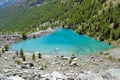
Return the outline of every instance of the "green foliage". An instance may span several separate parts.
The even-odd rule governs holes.
[[[2,49],[2,53],[5,53],[5,51],[3,47]]]
[[[22,33],[22,39],[25,40],[27,39],[27,35],[24,33]]]
[[[2,57],[2,54],[0,52],[0,57]]]
[[[12,59],[15,59],[15,55],[14,56],[13,54]]]
[[[42,0],[46,3],[41,4],[40,6],[36,6],[36,5],[31,8],[30,5],[33,1],[33,0],[29,0],[28,2],[24,1],[20,3],[17,3],[20,5],[15,5],[7,8],[0,11],[0,29],[2,32],[7,31],[12,32],[16,31],[24,33],[36,31],[36,28],[43,29],[45,29],[49,27],[63,26],[67,26],[71,28],[77,32],[81,34],[84,34],[93,37],[101,37],[101,36],[106,39],[109,39],[116,40],[120,38],[120,16],[119,18],[120,12],[120,5],[119,0],[115,0],[115,4],[111,4],[113,3],[112,0],[108,0],[111,2],[109,4],[107,0],[64,0],[66,1],[58,0]],[[49,22],[50,24],[45,26],[41,26],[41,25],[46,22]],[[115,24],[113,25],[111,27],[111,24]],[[58,23],[55,22],[58,21]],[[10,15],[7,14],[9,13]],[[37,0],[34,0],[35,1]]]
[[[23,63],[19,60],[18,59],[16,63],[19,65],[21,65]]]
[[[20,58],[24,59],[22,60],[25,61],[26,61],[26,55],[25,57],[24,52],[22,48],[21,47],[20,54]]]
[[[20,57],[23,58],[24,56],[24,52],[22,48],[21,47],[20,53]]]
[[[68,63],[69,65],[72,61],[72,60],[71,58]]]
[[[40,51],[38,54],[38,58],[41,59],[42,57]]]
[[[14,53],[18,56],[19,56],[18,51],[17,51]]]
[[[32,54],[32,60],[35,60],[36,58],[35,54],[36,53]]]
[[[75,56],[74,52],[72,55],[73,56]]]
[[[41,68],[47,68],[47,64],[45,64],[41,66],[43,67]]]
[[[26,61],[26,56],[25,55],[22,57],[23,61]]]
[[[8,51],[9,50],[9,46],[6,44],[4,47],[5,51]]]

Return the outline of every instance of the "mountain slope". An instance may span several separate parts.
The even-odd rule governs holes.
[[[38,28],[44,28],[48,27],[61,26],[70,27],[80,34],[84,34],[89,36],[96,37],[100,38],[101,40],[104,39],[116,40],[120,38],[120,1],[118,0],[76,0],[24,0],[20,2],[22,3],[17,4],[6,9],[0,11],[0,27],[2,31],[20,31],[24,32],[35,31],[37,27]],[[8,14],[9,12],[9,16]]]

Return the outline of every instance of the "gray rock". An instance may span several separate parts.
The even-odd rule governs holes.
[[[76,79],[77,80],[104,80],[100,74],[90,73],[82,73],[84,74],[79,74]]]
[[[120,80],[120,69],[111,69],[107,70],[104,74],[103,72],[102,76],[104,79],[105,80]]]
[[[13,80],[11,79],[7,79],[9,78],[1,74],[0,75],[0,80]]]
[[[109,56],[111,56],[117,60],[120,60],[120,48],[115,48],[114,50],[113,48],[110,52]]]
[[[77,76],[76,80],[120,80],[120,69],[110,69],[105,72],[101,74],[95,73],[82,73]]]
[[[39,70],[43,70],[45,69],[41,66],[40,65]]]
[[[0,75],[0,80],[25,80],[23,78],[15,76],[8,77],[1,74]]]
[[[75,56],[71,56],[71,59],[75,59],[77,57]]]
[[[70,77],[68,78],[66,79],[68,80],[76,80],[74,78]]]
[[[50,74],[46,73],[48,74],[42,75],[43,80],[47,80],[51,79],[51,78]]]
[[[69,57],[63,57],[60,59],[65,60],[69,60],[71,58]]]
[[[8,77],[9,79],[10,80],[25,80],[23,78],[15,76],[10,76],[12,77]]]
[[[66,80],[68,78],[66,76],[58,72],[55,71],[50,74],[46,74],[41,77],[44,77],[44,80]]]
[[[66,79],[66,76],[58,72],[54,71],[54,73],[53,71],[51,75],[53,78],[53,80],[59,80],[57,79],[61,80]]]
[[[72,62],[71,61],[70,66],[77,66],[77,63],[76,62]]]
[[[25,62],[21,64],[23,65],[20,67],[25,68],[28,69],[26,68],[31,68],[35,65],[33,63],[29,62]]]

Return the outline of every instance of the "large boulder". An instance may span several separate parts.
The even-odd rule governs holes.
[[[27,68],[25,69],[29,68],[34,67],[34,64],[30,62],[23,62],[21,66],[23,68]]]
[[[10,80],[12,79],[7,79],[9,78],[1,74],[0,75],[0,80]]]
[[[25,80],[23,78],[14,76],[10,76],[12,77],[8,77],[9,79],[10,80]]]
[[[46,74],[43,76],[45,79],[46,80],[66,80],[68,78],[66,76],[58,72],[55,71],[50,74]]]
[[[105,80],[120,80],[120,69],[111,69],[107,70],[104,74],[103,72],[102,76],[104,79]]]
[[[25,80],[23,78],[15,76],[8,77],[1,74],[0,75],[0,80]]]
[[[77,76],[76,80],[120,80],[120,69],[110,69],[106,71],[105,71],[102,73],[94,73],[88,72],[84,73],[86,72],[81,73]]]
[[[53,78],[53,80],[56,80],[61,79],[62,80],[66,78],[66,76],[58,72],[55,71],[51,73],[51,75]]]
[[[82,73],[78,75],[76,79],[77,80],[104,80],[101,75],[93,73]]]

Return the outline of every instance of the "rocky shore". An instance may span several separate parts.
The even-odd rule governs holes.
[[[19,34],[15,33],[10,35],[8,34],[0,35],[0,48],[3,48],[6,44],[10,44],[20,40],[22,36]]]
[[[120,49],[116,48],[118,49],[114,49],[97,54],[93,54],[85,56],[64,56],[58,56],[44,55],[43,54],[41,59],[37,58],[38,54],[35,54],[36,56],[35,60],[32,59],[32,54],[28,53],[25,54],[26,58],[26,61],[23,61],[20,57],[16,55],[16,53],[11,51],[7,51],[4,53],[0,52],[0,80],[120,80],[120,52],[117,51]],[[115,54],[114,53],[116,53],[117,52],[117,55]],[[20,63],[17,62],[20,61]]]
[[[0,48],[2,48],[7,44],[8,45],[14,43],[18,41],[23,40],[23,35],[16,32],[15,33],[9,34],[5,33],[7,34],[0,34]],[[59,27],[55,27],[57,28],[51,28],[53,29],[49,28],[45,30],[41,30],[36,32],[31,33],[27,33],[26,36],[28,39],[42,36],[46,34],[51,33]]]

